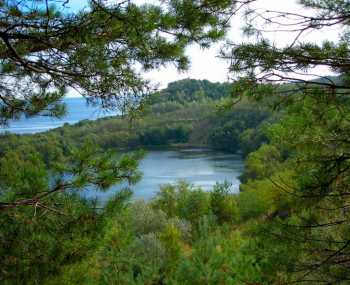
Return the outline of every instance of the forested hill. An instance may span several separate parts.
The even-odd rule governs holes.
[[[136,116],[130,123],[130,118],[118,116],[105,118],[93,121],[85,120],[73,125],[68,124],[47,132],[29,135],[2,134],[0,145],[0,156],[10,149],[22,148],[25,146],[34,148],[45,154],[46,162],[51,158],[62,151],[63,146],[82,145],[87,141],[92,141],[104,149],[131,149],[164,146],[190,146],[207,147],[232,152],[242,152],[243,156],[256,149],[262,144],[266,142],[266,137],[262,130],[267,121],[271,121],[270,112],[260,104],[259,105],[244,100],[229,110],[218,112],[217,105],[221,104],[221,99],[229,96],[232,84],[226,83],[212,83],[206,80],[187,79],[170,83],[168,87],[151,95],[145,111],[141,116]]]
[[[228,83],[214,83],[207,80],[184,79],[184,80],[175,81],[168,84],[167,88],[164,89],[151,95],[148,100],[151,104],[165,102],[177,102],[182,103],[186,102],[199,101],[206,99],[210,99],[215,100],[220,99],[227,96],[231,93],[232,84]]]
[[[271,113],[264,107],[262,103],[258,104],[244,100],[235,105],[232,109],[218,112],[218,108],[222,103],[222,99],[229,98],[233,85],[229,83],[213,83],[207,80],[186,79],[170,83],[167,88],[152,94],[147,98],[145,111],[141,116],[137,116],[130,122],[129,116],[121,117],[112,117],[91,121],[86,120],[74,125],[66,125],[50,132],[57,134],[71,144],[82,143],[87,140],[91,140],[106,149],[113,148],[133,149],[138,148],[164,146],[186,146],[207,147],[234,153],[239,152],[245,155],[256,149],[262,144],[266,142],[266,137],[263,133],[262,128],[267,121],[271,120]]]

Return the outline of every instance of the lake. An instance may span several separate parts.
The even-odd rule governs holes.
[[[227,181],[232,183],[232,192],[238,192],[240,183],[238,177],[242,173],[244,165],[240,156],[206,149],[184,149],[180,150],[150,150],[140,164],[140,169],[143,174],[142,180],[137,184],[132,187],[134,199],[143,199],[148,200],[152,198],[159,189],[160,185],[171,183],[175,183],[180,180],[185,180],[194,185],[199,186],[208,191],[212,189],[216,182],[222,182]],[[65,123],[73,124],[86,119],[92,120],[114,114],[105,112],[99,108],[86,105],[85,99],[81,98],[68,98],[63,100],[66,103],[68,112],[64,118],[58,119],[40,116],[11,122],[8,128],[1,128],[0,130],[21,134],[42,132],[54,128],[62,126]],[[114,187],[107,192],[98,192],[92,189],[86,191],[82,194],[89,198],[96,198],[102,203],[106,201],[122,188],[122,186]]]
[[[223,182],[227,181],[232,184],[231,191],[236,194],[239,190],[239,176],[243,172],[244,164],[242,158],[238,155],[231,154],[205,149],[184,149],[180,150],[153,150],[148,152],[140,165],[140,169],[143,173],[143,177],[141,181],[132,187],[133,193],[133,199],[141,199],[148,200],[152,198],[159,190],[160,185],[169,183],[173,184],[180,180],[184,180],[196,186],[201,186],[205,191],[210,191],[216,182]],[[97,198],[102,204],[114,195],[118,191],[123,187],[120,186],[111,188],[108,192],[100,192],[91,189],[86,191],[83,195],[89,198]]]
[[[9,122],[9,126],[5,127],[0,127],[0,132],[4,132],[6,131],[19,134],[25,134],[42,132],[47,131],[51,129],[59,127],[66,123],[70,124],[74,124],[82,120],[93,120],[107,116],[111,116],[116,114],[118,112],[107,112],[99,107],[88,105],[86,104],[86,100],[82,97],[78,98],[66,98],[62,100],[66,104],[67,110],[67,114],[62,118],[53,118],[45,116],[37,116],[30,118],[23,118],[19,120]]]

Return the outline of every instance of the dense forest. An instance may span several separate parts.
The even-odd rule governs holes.
[[[254,9],[254,1],[196,1],[180,0],[164,1],[160,4],[137,5],[132,1],[90,1],[88,9],[72,13],[59,1],[0,1],[0,117],[2,125],[23,117],[42,116],[63,117],[65,109],[62,99],[71,87],[79,91],[89,104],[123,111],[123,115],[64,126],[47,132],[29,135],[0,134],[0,284],[324,284],[349,284],[350,276],[349,202],[350,152],[349,137],[350,123],[349,78],[349,2],[345,0],[300,0],[300,13]],[[231,194],[229,183],[217,184],[209,192],[183,181],[173,185],[162,185],[151,201],[133,201],[130,187],[126,187],[102,206],[80,194],[90,186],[104,192],[116,184],[134,185],[142,178],[138,167],[145,149],[159,147],[205,147],[241,154],[246,162],[239,194]],[[236,43],[227,39],[219,55],[230,63],[229,73],[236,79],[229,83],[213,83],[206,80],[187,79],[170,83],[167,88],[154,92],[138,71],[153,70],[170,63],[182,71],[188,68],[190,60],[185,53],[186,47],[195,43],[205,48],[225,37],[231,17],[239,17],[242,11],[246,25],[243,32],[255,40]],[[339,30],[338,41],[312,42],[305,33]],[[269,30],[277,34],[288,33],[287,45],[271,42],[265,35]],[[315,74],[326,68],[329,76]]]

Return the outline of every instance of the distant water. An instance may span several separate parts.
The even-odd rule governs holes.
[[[134,199],[140,199],[149,200],[159,191],[160,185],[171,183],[173,184],[180,180],[184,180],[207,191],[211,190],[215,183],[227,181],[232,184],[232,192],[238,192],[240,182],[238,178],[243,171],[244,165],[241,156],[204,149],[186,149],[184,150],[155,150],[149,151],[141,163],[139,169],[143,174],[142,180],[137,184],[132,187]],[[64,100],[67,106],[67,115],[62,119],[58,119],[40,116],[28,119],[11,122],[8,128],[0,128],[0,132],[7,131],[20,134],[36,133],[59,127],[66,123],[73,124],[86,119],[93,120],[107,116],[115,115],[117,113],[107,113],[101,109],[96,107],[88,106],[83,98],[68,98]],[[85,190],[82,194],[89,198],[97,198],[99,202],[104,203],[118,191],[127,185],[120,185],[111,188],[108,192],[99,192],[93,189]]]
[[[141,163],[140,168],[143,174],[143,178],[139,183],[132,187],[134,199],[140,199],[149,200],[159,191],[160,185],[167,184],[173,184],[180,180],[184,180],[207,191],[211,191],[216,182],[228,182],[232,184],[231,191],[238,194],[240,182],[238,178],[242,173],[244,166],[241,156],[204,149],[188,149],[186,150],[167,150],[149,151]],[[125,185],[112,187],[108,192],[101,192],[91,189],[85,191],[84,196],[91,198],[96,198],[103,204]]]
[[[34,133],[47,131],[47,130],[59,127],[66,123],[73,124],[86,119],[90,120],[94,120],[102,117],[109,116],[116,114],[116,112],[107,112],[98,107],[87,106],[85,98],[67,98],[63,100],[67,107],[67,114],[61,119],[53,118],[45,116],[38,116],[31,118],[24,118],[17,121],[10,121],[9,126],[7,127],[0,127],[0,132],[8,131],[13,133],[22,134]]]

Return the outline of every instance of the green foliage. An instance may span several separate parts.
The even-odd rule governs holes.
[[[237,204],[236,197],[230,195],[230,188],[231,186],[228,182],[223,184],[216,184],[213,188],[212,192],[210,194],[210,206],[214,215],[215,215],[219,223],[224,223],[226,222],[231,223],[237,221],[238,215],[238,209]]]
[[[83,283],[88,284],[152,284],[156,283],[171,284],[234,284],[242,281],[268,284],[267,279],[263,277],[261,269],[265,262],[255,258],[251,243],[238,231],[233,229],[234,225],[229,218],[223,226],[205,211],[200,217],[193,219],[190,208],[194,206],[187,201],[203,201],[205,196],[210,201],[221,201],[213,203],[213,207],[207,203],[208,210],[213,212],[218,210],[217,204],[224,210],[231,204],[229,200],[232,195],[227,192],[225,186],[217,186],[212,198],[210,193],[194,188],[184,183],[180,183],[174,186],[168,185],[163,187],[161,191],[155,199],[149,203],[141,202],[126,204],[114,216],[103,212],[103,226],[98,237],[95,241],[94,252],[83,260],[62,268],[62,272],[54,278],[47,279],[48,284],[58,284],[62,283],[77,284]],[[171,217],[166,215],[158,208],[165,207],[170,201],[178,205],[177,212]],[[196,230],[197,234],[191,236],[191,239],[186,238],[186,232],[192,228]],[[176,196],[166,202],[164,192],[173,192]],[[218,199],[218,195],[225,195],[227,202],[225,207],[225,199]],[[187,215],[189,220],[178,215]],[[80,273],[80,280],[75,276]]]
[[[227,84],[211,84],[206,81],[185,80],[170,85],[167,89],[150,97],[146,105],[152,113],[131,126],[121,118],[104,119],[97,122],[83,122],[75,127],[67,126],[43,135],[22,137],[3,134],[1,143],[0,194],[0,281],[5,284],[218,284],[347,284],[349,279],[349,152],[350,115],[348,62],[349,46],[348,17],[350,6],[346,0],[303,0],[301,4],[316,11],[316,17],[288,13],[247,11],[248,25],[245,32],[258,35],[257,41],[230,46],[222,55],[232,58],[231,70],[244,76],[235,84],[231,93]],[[163,10],[154,5],[137,6],[129,2],[114,7],[100,2],[92,2],[91,9],[71,18],[51,8],[45,13],[36,7],[32,16],[19,2],[17,6],[1,2],[6,19],[21,19],[18,30],[25,29],[28,39],[10,38],[6,33],[1,35],[2,76],[14,75],[22,79],[8,92],[11,108],[4,98],[1,111],[3,122],[24,112],[29,116],[45,109],[57,115],[62,111],[55,103],[64,95],[64,85],[81,87],[95,104],[106,91],[128,94],[143,88],[144,84],[134,72],[131,63],[138,62],[147,70],[174,60],[181,69],[188,64],[183,52],[186,45],[195,40],[205,46],[221,37],[226,27],[224,19],[231,1],[165,1]],[[212,192],[205,192],[185,182],[164,186],[152,201],[129,203],[130,191],[123,190],[102,209],[96,210],[94,202],[86,201],[76,194],[77,190],[93,185],[105,190],[113,184],[125,181],[133,184],[140,178],[137,168],[138,154],[115,157],[111,152],[96,153],[93,143],[83,143],[88,139],[105,148],[114,147],[196,142],[247,155],[246,166],[239,195],[230,194],[227,185],[216,185]],[[45,45],[48,36],[54,38],[52,43],[70,62],[68,66],[77,72],[83,70],[88,77],[60,73],[68,71],[54,55],[51,62],[60,68],[38,77],[34,85],[25,92],[23,82],[38,69],[38,62],[47,70],[48,62],[32,54],[47,49],[38,47],[40,38]],[[295,25],[278,21],[287,18],[296,21],[300,34],[289,46],[279,47],[268,41],[254,24],[254,20],[261,19],[269,25],[278,24],[294,31]],[[343,35],[338,42],[309,43],[298,40],[304,31],[326,28],[336,24],[344,25]],[[316,66],[327,66],[342,76],[305,81],[299,75]],[[30,26],[21,26],[48,17],[50,22],[45,35]],[[118,39],[126,41],[118,56],[104,48]],[[72,20],[70,28],[63,31],[62,37],[55,37],[55,20],[66,26],[65,20]],[[265,107],[270,104],[280,111],[277,121]],[[262,108],[245,99],[237,103],[243,95],[260,101]],[[210,109],[217,103],[224,107],[224,113],[216,113]],[[117,98],[112,96],[112,100],[101,100],[112,107]],[[12,46],[18,55],[7,56]],[[22,96],[11,96],[13,90],[21,91]],[[173,37],[165,38],[164,33],[169,32]],[[20,60],[32,61],[24,65]],[[99,77],[90,76],[91,70]]]
[[[225,237],[222,235],[218,234],[213,236],[206,236],[201,239],[195,244],[192,255],[192,258],[183,261],[178,270],[177,275],[175,278],[177,284],[238,284],[247,280],[254,282],[261,282],[262,278],[259,277],[260,273],[254,257],[247,254],[243,255],[240,252],[242,240],[238,237],[230,238]]]
[[[172,143],[184,143],[188,142],[189,135],[189,131],[184,128],[183,126],[178,126],[180,127],[161,129],[148,129],[142,133],[140,135],[139,139],[141,144],[145,146],[152,145],[150,146],[162,145],[166,145]]]
[[[142,153],[118,155],[110,148],[162,145],[178,143],[197,144],[209,144],[208,136],[225,121],[239,122],[233,129],[237,128],[237,140],[240,145],[240,132],[249,127],[254,130],[268,115],[263,111],[255,113],[256,107],[238,106],[231,112],[227,110],[224,120],[214,108],[217,101],[203,100],[199,102],[171,103],[176,107],[167,113],[167,102],[151,105],[152,110],[159,110],[129,123],[127,118],[105,118],[95,122],[84,121],[74,126],[65,125],[64,127],[41,134],[20,136],[12,134],[3,134],[0,145],[1,157],[1,184],[0,201],[2,206],[11,206],[8,215],[13,211],[24,212],[23,223],[34,219],[38,226],[42,217],[49,213],[53,229],[43,221],[43,242],[36,236],[33,229],[26,230],[32,246],[38,246],[38,253],[33,254],[26,267],[19,263],[18,275],[13,274],[14,269],[7,259],[3,266],[6,272],[3,281],[11,284],[23,279],[30,283],[61,284],[102,284],[114,282],[118,284],[139,284],[163,282],[183,283],[185,275],[189,284],[200,284],[203,280],[199,274],[204,268],[210,272],[207,278],[208,282],[234,282],[228,267],[233,264],[233,250],[227,247],[221,253],[221,248],[232,242],[232,232],[239,222],[246,219],[245,213],[241,216],[239,198],[229,192],[229,185],[216,185],[212,192],[205,192],[184,182],[174,185],[164,185],[153,201],[128,203],[131,193],[126,189],[120,192],[101,209],[95,211],[96,203],[82,200],[76,193],[92,186],[105,191],[113,184],[123,182],[135,183],[141,177],[136,168]],[[54,250],[61,252],[50,261],[49,256],[55,254],[50,249],[45,254],[45,267],[35,259],[45,247],[50,247],[62,228],[53,226],[57,223],[63,227],[67,222],[76,232],[73,237],[62,233],[62,243],[55,243]],[[4,255],[20,257],[21,252],[26,251],[24,244],[15,248],[6,240],[14,238],[15,234],[24,226],[20,223],[14,233],[2,236]],[[79,221],[73,223],[68,219],[83,212],[93,216],[94,222],[87,220],[86,227],[79,228]],[[238,264],[234,274],[257,274],[258,270],[256,266],[239,268]],[[234,254],[237,263],[246,258],[235,248]],[[207,236],[216,241],[206,245],[202,238]],[[17,201],[29,203],[16,208],[12,208]],[[202,133],[204,123],[210,131],[206,134]],[[203,245],[208,255],[199,253]],[[235,141],[227,139],[227,148]],[[12,222],[19,218],[17,214],[10,218]],[[74,252],[78,257],[71,258],[69,253]],[[252,254],[245,262],[255,259]],[[61,215],[67,215],[67,220],[61,219]],[[70,243],[63,241],[68,238]],[[10,222],[5,225],[11,227]]]
[[[236,152],[240,150],[243,143],[242,138],[243,132],[249,129],[258,129],[260,124],[270,116],[269,112],[263,109],[257,107],[252,104],[251,105],[247,105],[242,104],[241,106],[238,105],[232,110],[221,113],[214,119],[213,129],[209,132],[209,145],[215,148],[223,150],[232,152]],[[254,143],[259,147],[264,141],[264,137],[261,137]]]
[[[185,219],[189,221],[194,224],[199,222],[200,218],[208,214],[209,214],[209,198],[207,194],[199,189],[194,188],[190,185],[185,182],[181,182],[175,186],[173,185],[164,185],[157,194],[155,198],[155,207],[160,209],[166,213],[169,217],[176,216],[182,219]]]
[[[229,83],[213,83],[207,80],[184,79],[174,82],[168,84],[167,88],[157,93],[151,95],[147,100],[151,105],[156,105],[169,102],[174,103],[185,104],[189,102],[200,102],[204,100],[218,100],[226,97],[231,94],[232,85]]]
[[[349,187],[349,141],[347,137],[349,129],[349,77],[348,58],[350,41],[348,15],[350,9],[348,0],[305,0],[300,2],[303,9],[296,13],[247,9],[247,35],[255,35],[257,40],[236,44],[228,44],[221,54],[231,60],[230,70],[241,78],[237,87],[241,94],[261,101],[265,98],[282,112],[282,117],[280,121],[268,127],[267,134],[270,144],[249,155],[244,177],[245,183],[239,196],[249,209],[256,207],[257,211],[241,212],[241,216],[253,219],[264,219],[264,223],[257,224],[252,234],[259,233],[258,242],[265,252],[261,256],[267,257],[271,267],[266,272],[278,270],[281,278],[271,279],[269,283],[288,283],[347,284],[349,279],[348,266],[349,255],[349,220],[347,210],[349,206],[348,191]],[[315,31],[325,34],[334,28],[339,29],[339,38],[334,41],[326,40],[312,43],[306,35]],[[266,35],[265,30],[275,30],[278,36],[282,33],[287,33],[290,41],[284,44],[270,41]],[[326,65],[336,76],[313,76]],[[280,260],[280,253],[275,252],[274,248],[286,253],[290,247],[290,254]],[[273,259],[279,260],[279,264],[274,263]]]
[[[242,181],[247,181],[250,179],[260,179],[270,177],[281,165],[282,160],[283,162],[283,158],[278,148],[272,145],[264,145],[256,151],[248,155],[246,159],[244,174],[240,176]]]
[[[60,128],[55,129],[45,133],[21,136],[12,134],[1,134],[0,149],[0,154],[4,154],[7,150],[33,148],[40,153],[48,167],[54,161],[62,161],[65,156],[69,156],[69,149],[73,146],[81,147],[86,141],[90,141],[104,149],[134,149],[138,147],[146,147],[174,145],[206,146],[232,152],[241,152],[246,155],[268,141],[264,133],[263,128],[267,121],[274,121],[269,111],[252,103],[244,102],[237,104],[233,110],[227,110],[224,114],[220,112],[215,112],[217,105],[222,101],[208,101],[192,102],[184,104],[168,101],[149,105],[150,109],[140,117],[135,118],[130,121],[130,117],[119,116],[100,119],[96,121],[85,120],[71,126],[67,124]],[[206,92],[219,92],[221,84],[217,84]],[[168,87],[164,92],[168,92]]]
[[[98,218],[91,208],[91,204],[83,201],[79,198],[72,195],[61,194],[54,198],[54,204],[61,204],[60,212],[65,214],[58,214],[57,212],[51,211],[49,207],[45,208],[38,207],[34,208],[30,208],[25,206],[11,209],[0,213],[1,222],[0,231],[1,275],[0,279],[3,284],[35,284],[42,283],[48,276],[52,276],[60,272],[63,265],[68,266],[85,258],[94,245],[94,240],[98,235],[99,228],[98,223]]]
[[[161,210],[156,210],[152,209],[150,205],[145,203],[144,201],[134,202],[130,207],[131,215],[131,227],[135,234],[140,235],[145,235],[154,232],[161,231],[165,228],[166,222],[166,214]]]
[[[95,123],[81,122],[74,128],[67,125],[57,130],[43,134],[24,136],[5,134],[1,136],[0,152],[0,283],[6,284],[146,284],[181,283],[187,274],[189,284],[240,282],[247,278],[258,282],[259,267],[252,255],[239,253],[242,239],[232,236],[237,213],[236,198],[223,186],[217,186],[212,194],[184,183],[166,186],[152,203],[137,202],[129,204],[130,192],[127,188],[119,193],[102,209],[93,201],[84,200],[79,192],[93,186],[104,192],[117,183],[135,184],[141,177],[136,167],[143,154],[138,153],[117,155],[110,148],[197,142],[208,145],[210,133],[200,139],[193,134],[195,129],[206,121],[215,129],[222,123],[210,108],[230,93],[231,85],[189,80],[170,84],[167,91],[152,96],[148,103],[142,100],[149,92],[149,85],[134,67],[140,66],[142,71],[153,69],[172,62],[181,71],[188,67],[189,61],[184,52],[186,47],[195,41],[205,48],[224,36],[236,1],[199,1],[177,0],[139,6],[130,1],[114,3],[103,1],[90,1],[89,8],[74,13],[65,9],[65,4],[50,1],[0,1],[0,123],[5,124],[11,119],[41,115],[61,117],[66,110],[61,100],[70,88],[80,91],[89,103],[109,109],[117,108],[128,113],[145,103],[154,114],[132,126],[123,118],[105,119]],[[252,118],[244,111],[234,118],[227,116],[229,133],[217,137],[224,137],[217,147],[237,151],[238,147],[229,147],[240,143],[239,133],[248,128],[256,128],[264,118]],[[164,121],[164,110],[173,112]],[[239,120],[243,121],[242,125],[235,125]],[[204,270],[205,278],[198,273]]]
[[[96,212],[94,203],[83,200],[76,192],[89,186],[94,186],[103,190],[115,183],[126,181],[134,184],[140,176],[136,169],[140,155],[125,155],[119,158],[110,153],[100,154],[92,144],[85,144],[80,150],[72,149],[69,156],[63,161],[51,162],[52,167],[48,170],[40,155],[32,149],[22,155],[23,147],[18,153],[14,150],[6,152],[0,161],[0,175],[1,179],[0,204],[1,225],[0,230],[0,251],[2,256],[1,263],[1,282],[7,284],[13,284],[25,282],[29,284],[42,283],[48,276],[52,276],[58,273],[62,266],[66,266],[79,261],[86,257],[89,251],[95,243],[94,239],[102,225]]]
[[[79,90],[90,104],[100,104],[105,108],[120,108],[126,111],[138,106],[149,90],[148,82],[144,80],[135,67],[135,62],[143,71],[157,68],[168,63],[172,63],[181,70],[188,68],[189,60],[184,53],[186,46],[194,42],[206,47],[222,38],[227,28],[227,22],[232,6],[237,1],[195,1],[181,0],[167,1],[161,4],[151,4],[137,5],[132,1],[114,3],[103,1],[89,1],[89,7],[75,12],[66,8],[67,3],[58,3],[54,0],[42,1],[31,0],[25,1],[1,1],[0,20],[2,24],[0,30],[0,83],[1,89],[0,112],[1,121],[6,124],[9,119],[18,118],[22,115],[33,116],[39,113],[54,116],[60,116],[65,112],[61,101],[69,87]]]
[[[266,123],[262,122],[257,128],[250,128],[243,131],[240,135],[240,150],[245,158],[248,154],[253,152],[258,149],[263,144],[267,143],[268,139],[263,130],[264,128],[264,124]]]

